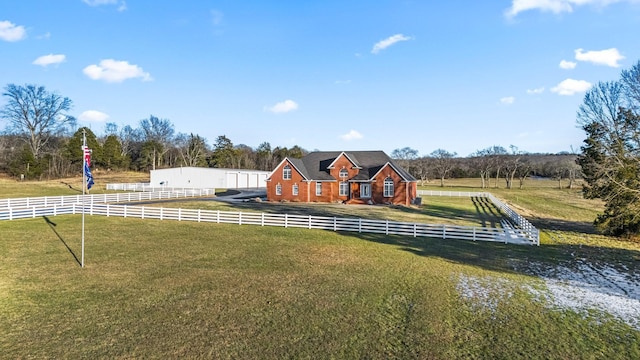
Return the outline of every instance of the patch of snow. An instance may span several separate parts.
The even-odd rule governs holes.
[[[532,294],[535,298],[548,304],[551,308],[563,310],[570,310],[587,315],[602,312],[617,318],[636,329],[640,330],[640,284],[637,274],[630,274],[626,266],[619,266],[621,270],[609,265],[595,265],[582,260],[578,260],[570,266],[560,266],[548,268],[540,264],[529,264],[528,271],[539,277],[545,283],[542,288],[537,284],[520,284],[512,280],[494,277],[479,278],[461,275],[457,283],[457,290],[462,298],[473,301],[473,305],[495,311],[500,300],[511,297],[515,289],[523,289]]]

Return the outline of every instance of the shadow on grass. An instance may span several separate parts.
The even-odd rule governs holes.
[[[395,246],[399,249],[425,258],[438,258],[455,263],[473,266],[492,271],[517,274],[532,275],[538,275],[542,272],[552,277],[559,265],[575,270],[580,272],[580,264],[589,263],[595,266],[608,265],[632,276],[640,275],[640,251],[610,247],[567,244],[560,244],[533,246],[508,244],[492,242],[477,242],[452,239],[418,238],[399,236],[390,236],[379,234],[349,233],[343,233],[366,241]]]
[[[433,219],[427,217],[447,219],[448,223],[455,222],[462,222],[476,226],[499,228],[500,222],[504,217],[499,210],[486,198],[471,198],[474,208],[462,209],[454,206],[435,204],[424,204],[420,206],[385,205],[381,204],[373,205],[317,203],[295,202],[261,202],[248,199],[244,201],[224,202],[227,208],[221,211],[236,211],[259,212],[279,214],[302,215],[309,215],[323,217],[361,218],[376,220],[390,220],[390,211],[413,215],[410,220],[397,220],[401,221],[434,223]],[[197,202],[216,202],[221,201],[216,197],[201,197],[197,198],[173,199],[130,202],[136,205],[163,204]],[[419,216],[425,216],[425,220],[420,220]],[[238,191],[228,191],[233,195]],[[223,192],[216,195],[222,197]],[[395,216],[399,219],[404,217]]]
[[[489,199],[481,197],[472,197],[470,200],[475,208],[471,209],[462,209],[446,205],[431,204],[427,202],[424,206],[416,212],[424,215],[458,221],[474,222],[483,227],[500,228],[500,222],[504,217],[500,211]]]
[[[537,218],[529,220],[537,229],[542,230],[556,230],[561,231],[574,232],[586,234],[599,234],[598,230],[595,227],[592,222],[583,222],[549,218]]]
[[[78,265],[82,266],[81,262],[73,251],[68,245],[65,241],[63,237],[57,232],[56,228],[57,224],[51,221],[47,216],[42,216],[45,221],[63,244],[67,249],[69,252],[73,257],[78,264]]]
[[[63,181],[59,182],[65,185],[69,187],[68,188],[77,192],[82,193],[82,189],[77,189],[75,188],[70,184]]]

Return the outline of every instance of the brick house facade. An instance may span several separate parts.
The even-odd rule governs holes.
[[[286,158],[279,163],[267,179],[267,201],[338,202],[361,204],[391,204],[408,205],[412,204],[417,195],[417,180],[393,161],[387,154],[381,151],[354,151],[350,152],[311,152],[301,159]]]

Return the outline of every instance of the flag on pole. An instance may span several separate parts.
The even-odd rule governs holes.
[[[94,183],[90,168],[89,169],[89,165],[85,160],[84,167],[84,173],[86,178],[86,182],[87,190],[91,189]]]
[[[88,147],[83,145],[84,168],[84,173],[86,180],[86,182],[87,190],[92,189],[91,188],[94,183],[90,168],[91,160],[91,151]]]
[[[83,145],[83,150],[84,162],[88,164],[88,166],[91,166],[91,151],[88,147]]]

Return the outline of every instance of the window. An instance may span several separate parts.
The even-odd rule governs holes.
[[[276,195],[282,195],[282,186],[279,182],[276,186]]]
[[[293,184],[292,189],[292,195],[297,196],[298,194],[298,184]]]
[[[371,185],[367,183],[368,184],[360,184],[360,197],[363,198],[370,198],[371,196]]]
[[[340,182],[339,187],[339,196],[348,196],[349,185],[348,182]]]
[[[317,196],[322,195],[322,183],[320,182],[316,182],[316,194]]]
[[[349,171],[344,168],[342,168],[339,173],[339,177],[345,179],[343,178],[347,178],[349,176],[348,172]]]
[[[394,193],[394,185],[393,180],[389,177],[387,177],[384,181],[384,185],[383,196],[386,197],[393,197]]]
[[[292,173],[291,168],[289,165],[285,165],[283,169],[283,179],[286,180],[290,180],[292,176]]]

